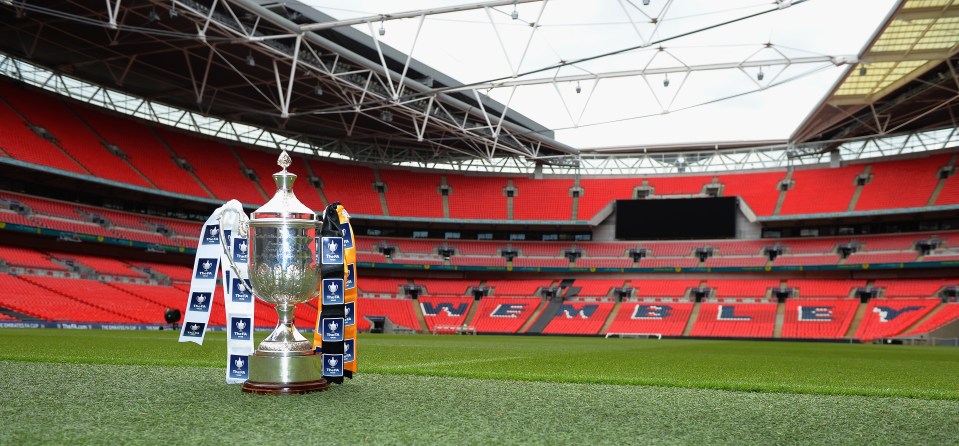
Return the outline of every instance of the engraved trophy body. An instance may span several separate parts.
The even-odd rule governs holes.
[[[256,298],[275,306],[279,321],[272,333],[258,345],[255,353],[249,357],[249,379],[243,386],[244,392],[268,394],[302,393],[326,390],[327,382],[323,379],[319,355],[314,354],[311,342],[299,333],[294,325],[294,309],[297,304],[317,298],[320,275],[320,266],[317,260],[316,236],[320,231],[322,223],[316,218],[316,214],[300,202],[291,191],[296,175],[286,171],[292,160],[284,150],[278,161],[283,170],[273,175],[277,188],[275,195],[264,205],[252,213],[249,220],[235,211],[225,212],[220,218],[240,218],[239,235],[249,239],[249,278]],[[232,260],[232,256],[227,256],[234,273],[239,276],[238,269]]]

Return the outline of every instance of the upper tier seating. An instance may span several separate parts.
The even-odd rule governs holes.
[[[397,216],[440,218],[444,217],[443,202],[439,189],[442,183],[441,175],[419,172],[412,176],[409,172],[394,170],[380,170],[380,177],[386,186],[385,195],[390,215]]]
[[[855,337],[865,342],[880,338],[893,337],[899,335],[935,308],[941,301],[937,299],[871,299],[856,333]]]
[[[0,122],[4,123],[3,129],[0,133],[0,148],[7,156],[22,161],[42,165],[80,174],[89,174],[89,172],[49,141],[42,138],[30,129],[27,123],[15,112],[13,102],[20,103],[19,96],[36,96],[12,85],[6,81],[0,80]]]
[[[479,333],[515,333],[527,322],[541,302],[540,298],[497,298],[487,297],[480,301],[472,324]]]
[[[557,312],[543,330],[543,334],[561,334],[594,335],[598,334],[614,306],[613,302],[575,302],[567,301],[560,306]]]
[[[27,120],[43,127],[54,135],[62,149],[94,176],[142,187],[152,187],[145,179],[121,158],[108,151],[98,136],[68,108],[64,104],[50,96],[39,94],[22,96],[14,94],[7,99]]]
[[[446,175],[447,184],[450,188],[449,205],[451,218],[460,219],[506,220],[507,214],[507,198],[504,190],[508,184],[505,177],[482,177],[467,175]]]
[[[939,169],[947,164],[951,154],[908,160],[901,160],[893,163],[885,162],[872,164],[870,172],[872,176],[871,181],[863,187],[862,192],[856,205],[856,210],[867,210],[914,207],[921,207],[926,206],[934,189],[939,181],[938,174]]]
[[[86,109],[77,109],[82,117],[107,143],[115,145],[125,153],[127,161],[161,190],[206,198],[213,198],[197,182],[191,174],[176,164],[173,153],[155,136],[153,129],[137,121]]]
[[[425,296],[419,298],[419,303],[423,312],[423,316],[429,330],[432,331],[438,326],[461,326],[465,320],[469,312],[469,308],[473,303],[473,297],[435,297]]]
[[[777,305],[770,303],[702,303],[697,319],[690,334],[692,336],[715,337],[742,337],[767,338],[772,337],[774,329]]]
[[[795,187],[787,192],[780,213],[782,215],[846,212],[856,188],[855,179],[865,168],[861,165],[851,166],[829,169],[796,170],[791,178],[795,183]],[[829,194],[823,194],[824,190],[828,190]]]
[[[328,202],[341,202],[351,214],[376,215],[383,215],[383,211],[380,203],[379,194],[374,190],[375,176],[372,168],[366,166],[343,164],[314,160],[310,160],[309,165],[314,174],[322,182],[322,190]]]
[[[572,198],[569,191],[573,184],[573,180],[559,179],[549,179],[537,180],[526,178],[512,178],[513,185],[516,189],[516,194],[513,203],[513,220],[572,220]],[[543,205],[548,203],[548,207]]]
[[[201,179],[206,187],[220,200],[236,199],[246,204],[261,204],[266,201],[262,194],[251,180],[244,176],[240,165],[230,148],[217,140],[209,139],[203,139],[183,133],[171,131],[166,129],[157,129],[157,133],[176,154],[189,162],[197,176]],[[268,193],[275,189],[266,189]],[[298,182],[306,182],[301,178]]]
[[[62,102],[50,94],[0,80],[0,119],[13,123],[0,139],[0,154],[28,162],[144,187],[206,198],[235,198],[254,204],[265,198],[241,173],[233,149],[242,162],[255,171],[268,197],[274,188],[270,176],[275,170],[275,155],[228,146],[196,136],[161,129],[154,125],[100,110]],[[437,189],[444,176],[449,189],[449,218],[508,220],[508,202],[504,190],[510,181],[515,189],[511,220],[588,220],[616,199],[631,199],[634,189],[645,184],[653,189],[653,196],[702,196],[706,184],[721,185],[721,196],[740,196],[758,216],[772,216],[781,192],[776,185],[786,177],[786,170],[718,175],[712,173],[608,179],[582,178],[579,184],[583,191],[573,216],[572,179],[489,176],[470,176],[463,174],[413,174],[403,169],[382,169],[379,176],[385,185],[385,211],[391,215],[436,218],[443,216],[443,199]],[[856,189],[855,178],[869,167],[870,181],[864,185],[853,210],[868,210],[926,206],[938,181],[938,169],[947,164],[952,153],[938,153],[920,158],[862,163],[835,168],[818,167],[797,169],[790,175],[796,186],[785,193],[780,215],[847,212]],[[372,168],[311,159],[307,164],[298,155],[293,166],[304,181],[294,187],[306,205],[319,210],[322,200],[307,180],[310,171],[320,179],[327,201],[344,201],[351,213],[363,215],[384,215],[379,195],[373,188],[376,177]],[[934,205],[959,204],[959,178],[948,178]],[[50,131],[65,151],[34,134],[16,111]],[[126,161],[104,149],[102,143],[117,145],[126,156]],[[194,167],[198,179],[175,163],[177,155]]]
[[[636,302],[624,302],[609,329],[606,333],[635,334],[659,334],[663,336],[681,336],[687,324],[694,305],[693,303]]]
[[[242,148],[236,148],[236,155],[245,166],[255,172],[260,186],[268,198],[276,193],[277,187],[272,175],[282,170],[277,163],[279,155],[274,152],[269,153],[261,151]],[[303,158],[295,157],[289,169],[297,175],[297,179],[293,185],[293,191],[299,201],[312,210],[320,214],[325,207],[317,190],[310,184],[307,168],[307,164]],[[224,154],[229,157],[230,152]]]
[[[859,301],[855,299],[787,299],[782,332],[782,338],[823,339],[839,339],[845,336],[859,306]]]

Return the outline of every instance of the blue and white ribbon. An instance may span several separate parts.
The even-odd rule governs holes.
[[[245,382],[248,378],[248,358],[254,351],[253,331],[254,325],[254,298],[248,275],[249,244],[247,239],[236,236],[241,223],[238,218],[226,218],[232,216],[244,215],[242,205],[236,200],[232,200],[215,211],[204,224],[197,249],[183,325],[178,342],[193,342],[202,345],[209,323],[218,271],[222,271],[227,339],[227,355],[226,382],[232,384]],[[239,272],[239,278],[230,268],[231,257]],[[227,245],[229,253],[224,251],[223,245]],[[223,236],[226,243],[220,243]]]

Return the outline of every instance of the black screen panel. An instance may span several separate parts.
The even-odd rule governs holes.
[[[638,200],[616,200],[616,238],[622,240],[668,240],[691,239],[712,239],[733,238],[736,234],[736,215],[738,204],[736,197],[720,197],[714,198],[664,199]]]

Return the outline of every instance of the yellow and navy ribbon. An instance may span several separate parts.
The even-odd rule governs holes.
[[[324,212],[321,232],[317,239],[319,261],[321,265],[320,306],[314,333],[314,348],[316,353],[322,355],[323,375],[329,382],[342,383],[344,376],[351,378],[356,369],[356,296],[355,251],[352,228],[349,223],[349,215],[339,203],[331,203]]]

